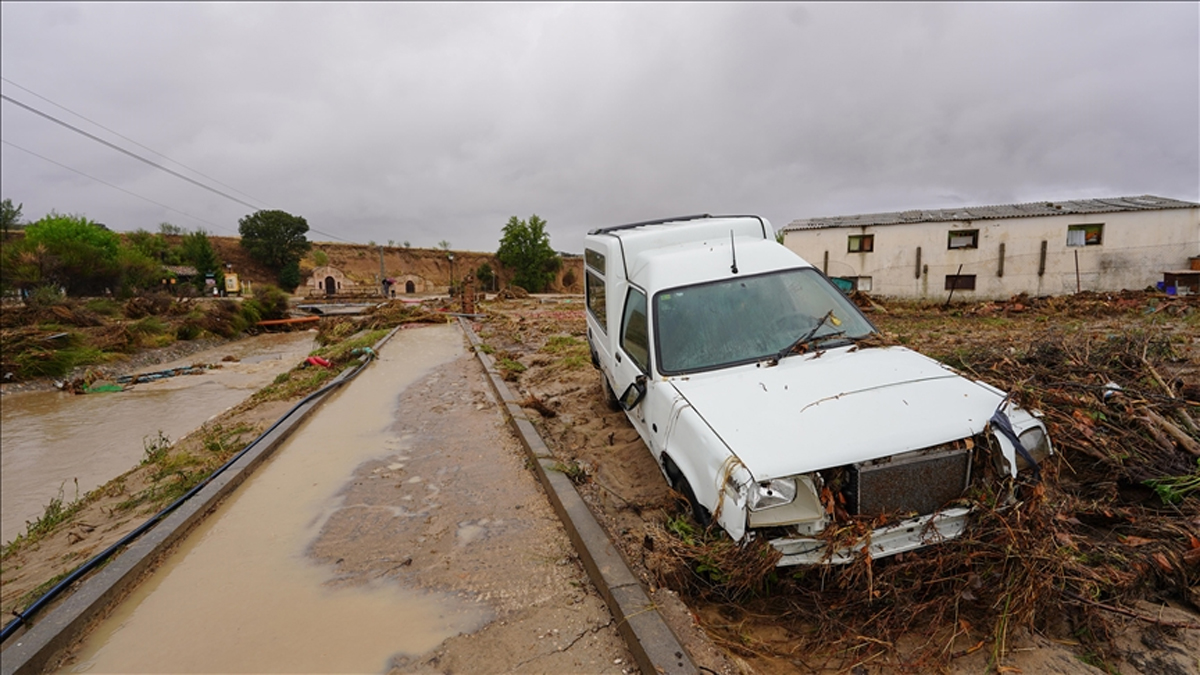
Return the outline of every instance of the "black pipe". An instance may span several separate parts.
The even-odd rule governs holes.
[[[224,464],[216,469],[207,477],[174,502],[163,509],[137,528],[112,545],[83,564],[21,612],[14,612],[16,618],[7,624],[0,632],[0,643],[9,638],[17,628],[69,586],[108,558],[114,553],[139,537],[197,493],[219,475],[242,457],[253,447],[272,432],[298,409],[316,397],[353,379],[375,357],[374,350],[366,354],[366,359],[348,375],[333,381],[308,395],[296,404],[267,429]]]

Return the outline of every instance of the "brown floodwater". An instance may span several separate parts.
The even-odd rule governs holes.
[[[71,672],[118,673],[384,672],[395,656],[425,653],[453,635],[474,630],[488,620],[487,609],[468,597],[408,589],[391,580],[349,585],[339,582],[336,566],[316,564],[306,552],[341,501],[340,492],[363,461],[404,453],[409,440],[393,434],[398,394],[430,368],[449,361],[462,352],[462,334],[452,325],[400,331],[381,351],[380,357],[351,383],[337,392],[277,450],[273,456],[85,640],[69,667]]]
[[[47,504],[61,492],[65,502],[80,496],[134,467],[143,458],[146,440],[155,441],[160,433],[175,441],[244,399],[304,359],[314,346],[314,331],[258,335],[200,352],[174,362],[148,367],[142,373],[201,363],[221,365],[197,375],[185,375],[137,385],[122,392],[76,395],[55,391],[12,393],[0,397],[0,539],[6,543],[25,531],[25,523],[41,516]],[[239,361],[221,362],[228,355]]]

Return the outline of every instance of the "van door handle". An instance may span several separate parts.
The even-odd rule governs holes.
[[[615,358],[618,363],[620,363],[622,359],[621,354],[618,350],[615,355]]]

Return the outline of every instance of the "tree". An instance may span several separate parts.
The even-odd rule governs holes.
[[[52,283],[66,288],[69,294],[89,293],[118,288],[121,272],[117,257],[122,245],[119,235],[82,216],[51,213],[27,227],[24,244],[31,250],[40,250],[49,256],[49,263],[42,262],[43,283]]]
[[[513,271],[513,284],[535,293],[545,291],[563,262],[550,246],[549,235],[545,232],[546,222],[534,214],[527,221],[520,220],[515,216],[511,217],[503,230],[503,234],[497,254],[497,258],[504,267]]]
[[[181,258],[197,269],[200,278],[207,274],[216,274],[221,266],[221,262],[205,230],[198,229],[191,233],[184,235],[181,244]]]
[[[159,224],[160,234],[166,235],[181,235],[185,232],[182,227],[173,224],[165,221]]]
[[[443,250],[449,251],[451,247],[451,243],[447,240],[443,240],[438,243],[437,247]]]
[[[255,259],[280,275],[281,286],[288,287],[282,276],[287,270],[290,275],[289,267],[296,267],[298,277],[298,263],[311,246],[305,235],[309,228],[305,219],[279,210],[263,210],[239,219],[239,231],[241,235],[241,246]]]
[[[14,229],[18,229],[22,215],[21,211],[23,207],[23,203],[14,207],[11,199],[5,198],[0,203],[0,229],[6,238],[10,230]]]
[[[482,288],[488,290],[495,290],[495,275],[490,265],[486,261],[477,268],[475,275],[480,282]]]

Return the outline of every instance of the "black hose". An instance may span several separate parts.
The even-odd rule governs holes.
[[[14,612],[16,618],[7,624],[0,632],[0,643],[9,638],[17,628],[69,586],[110,557],[113,553],[127,545],[143,534],[158,522],[192,497],[219,475],[242,457],[253,447],[272,432],[298,409],[316,397],[353,379],[375,357],[374,350],[367,352],[362,363],[347,375],[339,378],[311,393],[298,402],[265,431],[247,445],[243,449],[186,493],[115,543],[83,564],[21,612]]]

